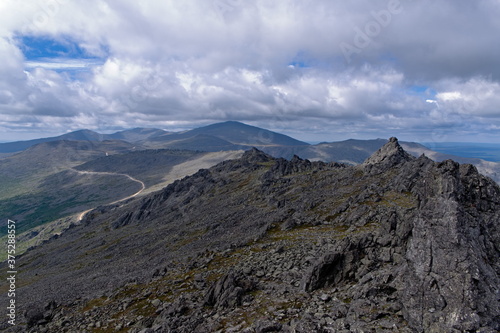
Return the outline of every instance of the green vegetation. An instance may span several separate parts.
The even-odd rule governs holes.
[[[190,231],[188,235],[184,235],[181,240],[171,245],[172,244],[167,244],[167,245],[172,251],[176,251],[187,245],[188,245],[197,240],[204,235],[207,231],[207,229],[202,229],[198,230]]]
[[[60,219],[102,204],[108,203],[121,198],[129,194],[136,193],[138,185],[130,181],[116,181],[117,177],[107,176],[94,176],[93,179],[87,175],[75,178],[69,175],[54,183],[48,183],[41,186],[37,192],[18,196],[0,201],[0,216],[4,216],[16,221],[18,224],[17,232],[21,233],[39,225]],[[96,186],[93,185],[92,180],[101,184],[107,189],[100,188],[100,192],[96,193]],[[6,225],[0,226],[0,236],[6,235]]]

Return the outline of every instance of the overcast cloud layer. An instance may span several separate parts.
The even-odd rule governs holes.
[[[121,1],[89,0],[1,0],[0,8],[0,140],[7,141],[57,134],[83,128],[106,132],[133,127],[155,127],[170,130],[181,130],[226,120],[236,120],[286,133],[302,140],[319,141],[397,136],[401,139],[415,141],[469,141],[500,142],[500,0],[203,0]]]

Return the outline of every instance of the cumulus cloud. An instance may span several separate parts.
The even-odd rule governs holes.
[[[500,4],[497,0],[443,0],[439,1],[381,0],[344,1],[318,0],[271,1],[257,0],[160,1],[152,2],[91,0],[87,1],[47,0],[14,1],[7,0],[0,3],[0,14],[5,18],[0,25],[0,113],[0,127],[4,133],[22,132],[29,133],[49,128],[56,132],[81,128],[104,130],[141,126],[161,127],[176,130],[231,119],[280,130],[304,139],[319,140],[337,140],[349,137],[368,138],[397,135],[406,140],[427,141],[440,137],[453,138],[453,130],[461,138],[491,140],[500,123],[500,73],[498,44]]]
[[[465,81],[458,81],[454,80],[444,83],[442,92],[438,93],[436,97],[447,111],[451,113],[456,113],[464,115],[484,117],[485,118],[498,118],[500,111],[500,86],[499,82],[479,77],[475,77]]]

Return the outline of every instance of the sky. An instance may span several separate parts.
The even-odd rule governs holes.
[[[1,0],[0,9],[0,141],[12,141],[56,135],[79,129],[89,129],[105,133],[136,127],[151,127],[174,131],[185,130],[218,122],[233,120],[277,131],[309,142],[398,137],[406,141],[429,142],[459,141],[500,143],[500,0],[167,0]]]

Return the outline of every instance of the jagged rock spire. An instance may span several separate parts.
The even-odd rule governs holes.
[[[254,147],[253,148],[245,152],[242,157],[242,160],[248,162],[254,163],[265,162],[269,161],[273,159],[272,156],[269,155],[261,151]]]
[[[408,161],[414,158],[414,157],[407,153],[400,145],[396,137],[391,137],[387,143],[371,156],[362,164],[366,165],[370,165],[381,164],[388,167],[396,165],[402,162]]]

